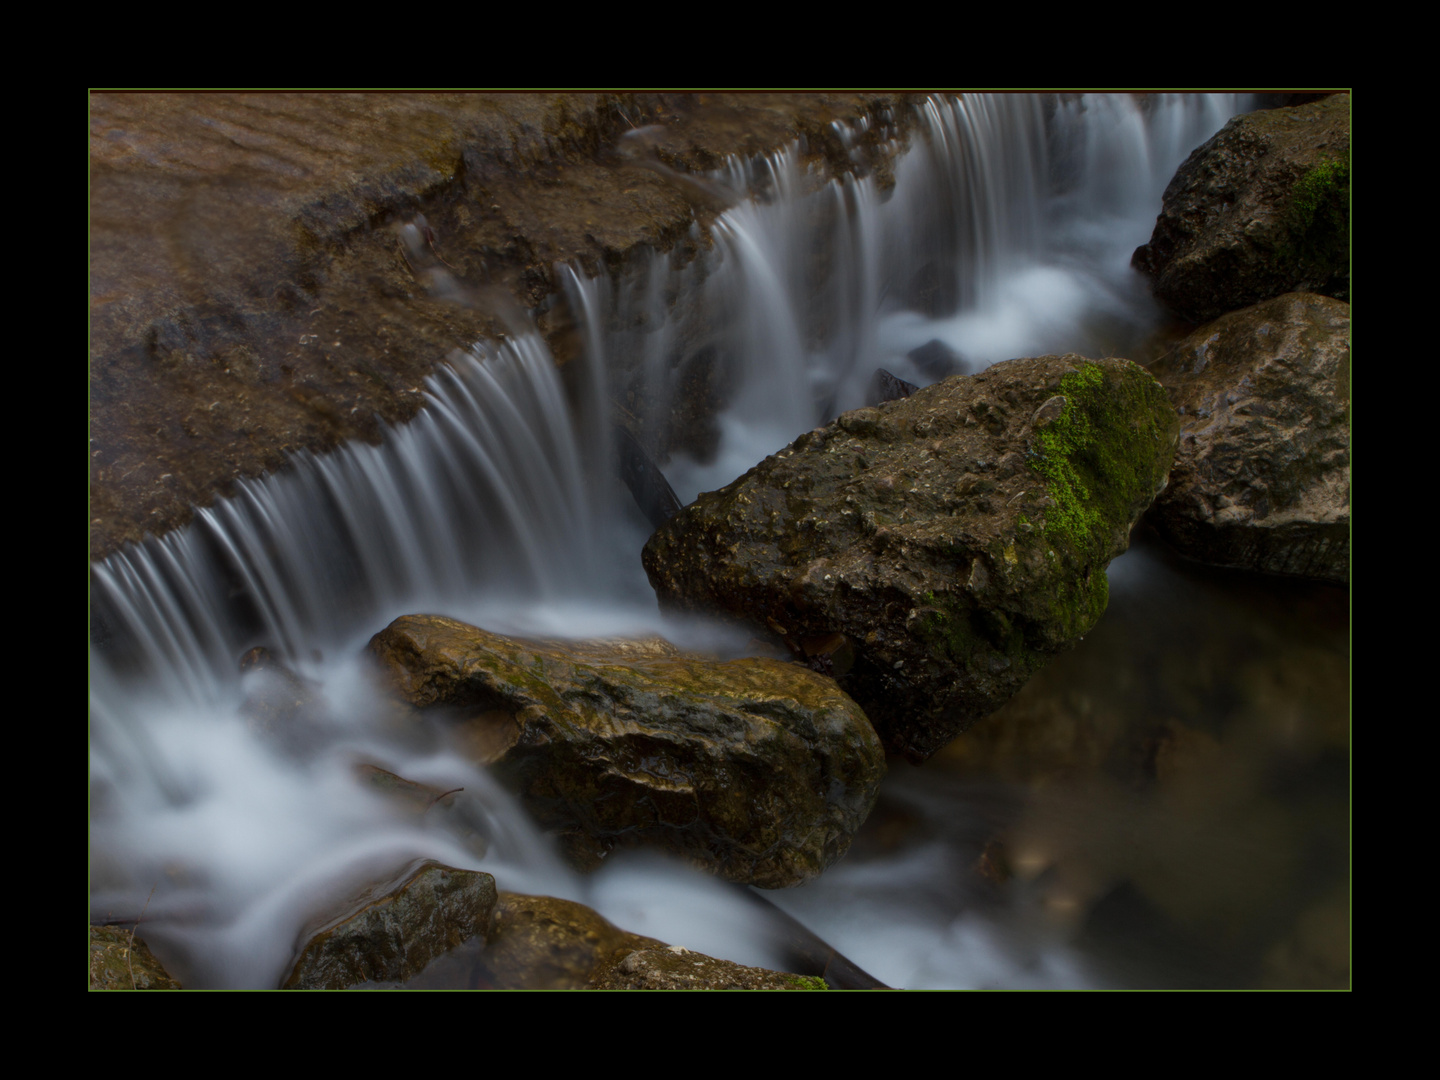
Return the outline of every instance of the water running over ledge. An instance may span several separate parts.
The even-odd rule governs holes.
[[[427,383],[428,410],[377,447],[351,446],[327,457],[299,456],[285,473],[240,486],[240,495],[199,513],[193,527],[118,554],[93,568],[92,600],[101,634],[92,650],[92,915],[132,918],[155,885],[143,932],[186,985],[274,986],[314,905],[398,860],[424,855],[495,872],[502,888],[581,898],[629,929],[754,964],[776,962],[717,884],[631,858],[588,880],[567,873],[508,798],[434,737],[398,736],[374,709],[353,658],[369,636],[401,612],[437,610],[496,630],[582,636],[660,629],[675,640],[734,650],[718,631],[662,624],[638,563],[647,527],[607,470],[606,366],[639,381],[656,416],[700,358],[736,375],[712,460],[676,456],[666,472],[683,499],[722,484],[818,422],[860,403],[875,366],[927,384],[943,366],[974,371],[998,359],[1047,351],[1118,352],[1148,332],[1154,312],[1128,269],[1129,252],[1148,237],[1163,186],[1183,157],[1239,106],[1234,100],[1083,99],[1061,104],[1048,122],[1038,100],[1005,95],[927,104],[924,137],[898,163],[888,196],[868,178],[806,184],[796,152],[732,166],[713,179],[761,197],[737,205],[716,223],[714,259],[676,271],[659,255],[646,273],[620,283],[569,275],[567,290],[587,332],[587,377],[567,394],[538,335],[457,355]],[[895,985],[1085,985],[1101,978],[1034,912],[904,908],[852,884],[866,864],[853,858],[822,879],[833,943]],[[255,643],[277,650],[326,697],[330,726],[280,747],[255,735],[240,706],[258,676],[238,673],[235,660]],[[493,844],[482,860],[449,831],[401,822],[353,781],[354,762],[375,763],[414,780],[466,788]],[[927,950],[890,943],[888,957],[864,948],[866,919],[904,927],[908,941],[954,941],[921,973],[904,957]],[[954,840],[918,845],[899,857],[926,881],[952,874]],[[806,889],[779,899],[804,916]],[[709,914],[667,925],[682,908]]]

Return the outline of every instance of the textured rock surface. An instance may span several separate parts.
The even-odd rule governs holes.
[[[89,987],[93,990],[122,990],[181,989],[180,984],[168,974],[141,937],[133,936],[131,930],[119,927],[91,926],[89,930]]]
[[[410,419],[422,404],[421,381],[454,349],[502,330],[515,301],[530,308],[556,293],[555,265],[575,262],[591,273],[622,267],[638,253],[690,244],[690,226],[712,220],[716,211],[687,184],[688,171],[717,169],[727,155],[772,152],[803,136],[823,173],[857,167],[831,124],[889,109],[903,128],[915,115],[897,95],[319,94],[95,94],[90,97],[91,558],[184,523],[235,481],[283,466],[287,453],[380,436],[378,423]],[[857,147],[869,171],[884,175],[895,144],[874,124]],[[563,361],[568,327],[562,306],[543,325]],[[617,144],[637,127],[649,131],[643,155],[624,156]],[[399,227],[423,211],[428,232],[406,247]],[[442,266],[454,288],[432,288]]]
[[[719,990],[799,990],[828,989],[823,979],[813,976],[806,977],[742,965],[729,961],[716,959],[675,946],[667,948],[636,951],[599,973],[587,986],[594,990],[683,990],[696,989]]]
[[[397,880],[375,887],[337,919],[333,917],[312,932],[302,932],[300,951],[282,988],[290,989],[338,989],[370,982],[402,982],[420,973],[433,961],[471,939],[489,934],[497,897],[494,878],[487,873],[454,869],[430,861],[401,874]]]
[[[582,989],[600,971],[638,950],[665,949],[663,942],[619,929],[588,907],[575,902],[556,898],[503,893],[496,911],[494,935],[480,962],[481,984],[503,989]]]
[[[1149,243],[1136,250],[1132,264],[1154,279],[1155,296],[1190,321],[1202,322],[1290,291],[1315,292],[1349,300],[1349,203],[1350,95],[1338,94],[1301,106],[1256,112],[1232,119],[1221,132],[1191,154],[1166,189],[1162,210]]]
[[[1010,697],[1047,658],[1084,635],[1104,611],[1108,593],[1104,567],[1127,547],[1130,527],[1164,483],[1173,455],[1178,423],[1161,387],[1144,370],[1126,360],[1090,361],[1070,356],[1008,361],[975,376],[957,376],[899,401],[851,412],[797,440],[721,491],[704,494],[656,533],[644,548],[645,567],[664,606],[727,614],[782,639],[793,653],[831,671],[876,725],[888,748],[922,760]]]
[[[1349,439],[1350,311],[1347,303],[1316,295],[1293,293],[1235,312],[1200,328],[1149,368],[1167,389],[1181,417],[1181,439],[1170,483],[1147,517],[1171,545],[1189,557],[1220,565],[1348,583],[1350,514]]]
[[[853,834],[868,814],[885,767],[880,743],[861,710],[828,679],[799,665],[754,658],[722,663],[690,657],[656,645],[527,642],[491,633],[437,616],[405,616],[372,638],[370,649],[403,697],[416,706],[455,706],[460,739],[518,794],[542,825],[557,832],[577,865],[593,866],[618,844],[670,849],[730,880],[772,888],[799,884],[816,876],[847,850]]]

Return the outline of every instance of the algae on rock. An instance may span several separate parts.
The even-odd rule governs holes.
[[[654,534],[643,551],[647,573],[664,607],[725,614],[783,642],[795,656],[832,672],[875,724],[888,749],[921,761],[1009,698],[1048,657],[1078,640],[1102,614],[1109,594],[1104,566],[1127,548],[1130,528],[1164,484],[1174,453],[1178,421],[1159,384],[1127,359],[1087,360],[1074,355],[1006,361],[974,376],[958,376],[894,402],[854,411],[800,438],[723,489],[703,495]]]

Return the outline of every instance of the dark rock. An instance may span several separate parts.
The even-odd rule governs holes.
[[[867,404],[873,406],[907,397],[920,387],[901,379],[884,369],[877,369],[866,397]]]
[[[716,959],[675,946],[634,951],[596,975],[587,986],[593,990],[822,990],[830,988],[819,976],[801,976],[741,965],[730,961]]]
[[[457,737],[520,797],[542,826],[559,833],[572,862],[592,867],[618,844],[666,848],[730,880],[772,888],[809,881],[842,855],[871,808],[884,767],[881,747],[862,711],[829,680],[797,664],[754,658],[723,663],[677,654],[666,644],[522,642],[437,616],[405,616],[374,637],[369,647],[403,698],[419,707],[450,706],[457,710]]]
[[[967,366],[960,355],[939,339],[932,340],[910,351],[907,356],[925,376],[937,381],[952,375],[967,373]]]
[[[1181,439],[1170,483],[1147,517],[1170,545],[1189,557],[1214,564],[1346,583],[1349,579],[1349,305],[1326,297],[1294,293],[1233,313],[1197,330],[1149,368],[1166,388],[1181,417]]]
[[[130,990],[181,989],[180,984],[168,974],[143,940],[130,930],[117,926],[91,926],[89,932],[90,949],[89,970],[89,985],[91,990]]]
[[[297,957],[282,987],[286,989],[338,989],[370,982],[404,982],[424,970],[431,962],[477,936],[488,936],[498,895],[491,874],[461,870],[426,861],[389,882],[374,887],[344,905],[342,914],[325,919],[302,933]]]
[[[1167,187],[1162,210],[1149,243],[1136,250],[1132,265],[1154,279],[1155,296],[1184,318],[1198,323],[1291,291],[1306,291],[1349,300],[1349,211],[1350,95],[1337,94],[1306,105],[1258,112],[1232,119],[1222,131],[1190,155]]]
[[[613,428],[618,453],[620,474],[640,510],[654,527],[658,528],[681,508],[679,500],[666,478],[638,441],[624,428],[617,425]]]
[[[805,435],[722,490],[703,495],[656,533],[643,550],[647,573],[664,607],[722,614],[779,637],[797,654],[806,639],[842,633],[856,651],[852,668],[836,679],[861,704],[891,750],[922,760],[1010,697],[1046,659],[1083,637],[1104,610],[1108,596],[1105,566],[1128,546],[1129,529],[1162,487],[1174,453],[1177,421],[1160,385],[1130,361],[1067,356],[1008,361],[971,377],[957,377],[880,407],[857,410]]]

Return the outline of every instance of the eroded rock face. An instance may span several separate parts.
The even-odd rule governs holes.
[[[1347,583],[1349,568],[1349,305],[1326,297],[1294,293],[1233,313],[1198,329],[1149,369],[1164,384],[1181,416],[1181,439],[1170,484],[1149,513],[1149,520],[1171,545],[1189,557],[1213,564]]]
[[[1053,356],[1004,362],[976,376],[959,376],[880,407],[857,410],[801,437],[722,490],[703,495],[659,530],[644,548],[644,564],[663,606],[726,614],[783,640],[793,654],[827,669],[862,706],[891,750],[922,760],[1008,699],[1047,658],[1081,638],[1102,614],[1109,596],[1104,567],[1127,547],[1130,527],[1162,487],[1173,456],[1178,423],[1160,385],[1127,360]]]
[[[456,869],[428,861],[403,873],[397,880],[378,885],[356,903],[347,904],[344,914],[321,923],[312,933],[302,934],[303,945],[282,987],[286,989],[339,989],[364,983],[404,982],[419,974],[433,961],[473,938],[488,936],[497,899],[494,877],[486,873]]]
[[[1199,323],[1290,291],[1314,292],[1349,300],[1349,215],[1350,95],[1341,93],[1301,106],[1256,112],[1232,119],[1221,132],[1191,154],[1170,183],[1150,242],[1135,251],[1132,265],[1154,279],[1155,296],[1185,318]]]
[[[652,846],[675,852],[727,879],[773,889],[809,881],[842,855],[872,806],[884,768],[881,745],[862,711],[830,681],[800,665],[754,658],[721,663],[677,654],[668,646],[529,642],[494,634],[439,616],[405,616],[374,637],[369,647],[400,694],[413,705],[454,707],[459,741],[519,795],[542,826],[556,831],[576,865],[593,866],[617,845]]]

